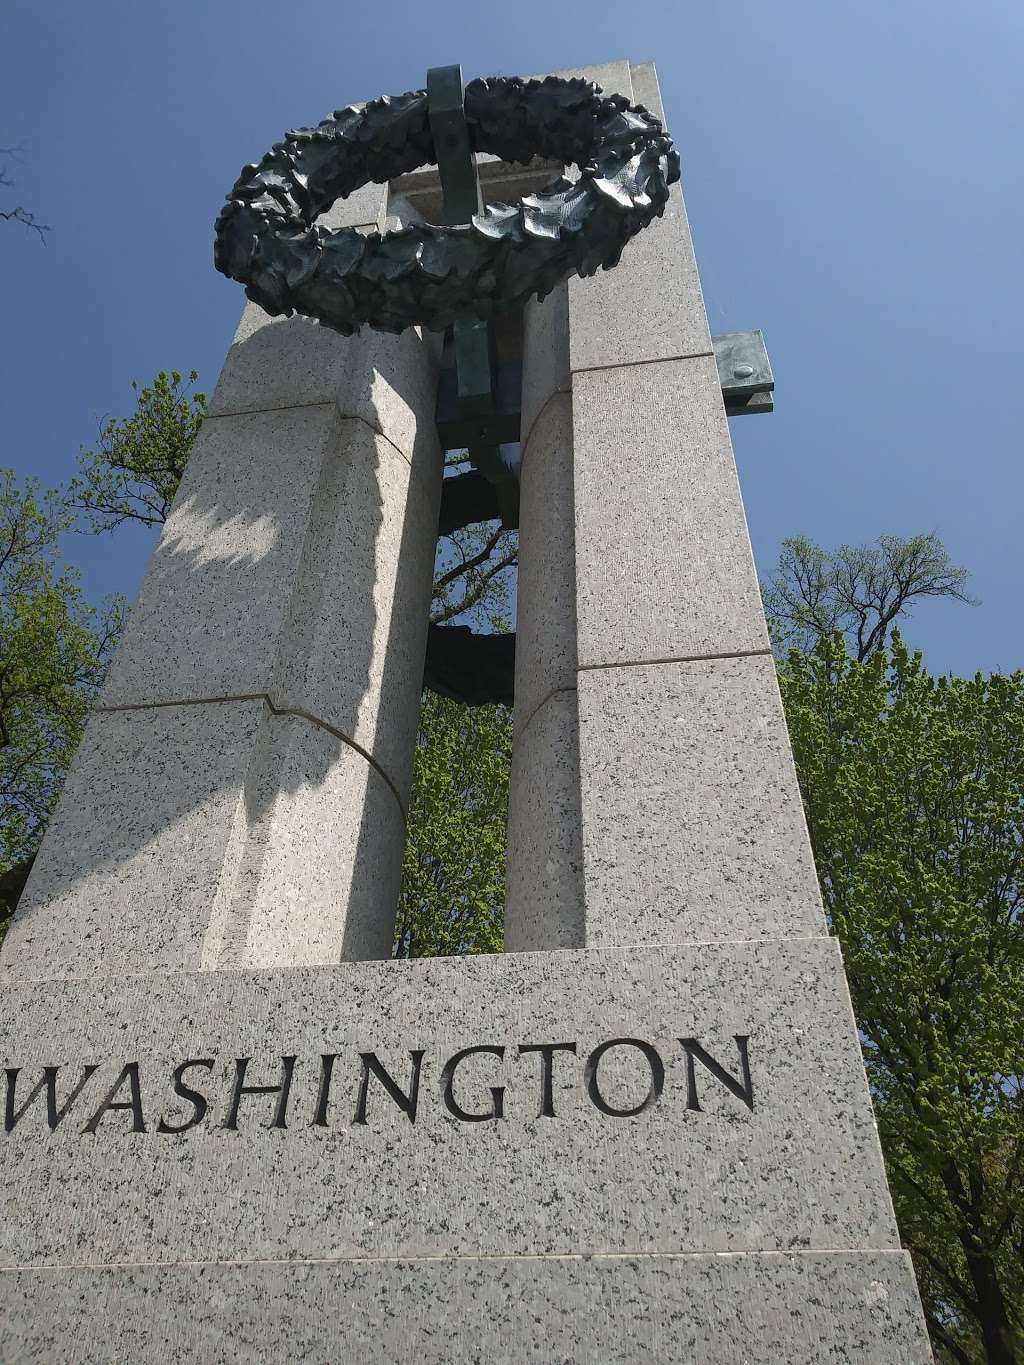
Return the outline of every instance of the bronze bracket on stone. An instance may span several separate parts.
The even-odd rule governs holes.
[[[761,330],[722,334],[712,339],[727,416],[773,411],[774,378]]]

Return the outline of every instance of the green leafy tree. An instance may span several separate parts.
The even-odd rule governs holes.
[[[965,603],[973,601],[965,592],[968,570],[954,564],[938,536],[931,534],[904,539],[893,535],[881,535],[872,545],[842,546],[830,553],[803,536],[784,540],[776,574],[764,588],[764,604],[773,640],[782,651],[791,646],[809,654],[820,640],[841,632],[857,660],[863,661],[884,646],[895,620],[906,616],[921,598],[944,598]]]
[[[121,616],[120,604],[113,600],[100,612],[84,603],[75,572],[59,563],[59,539],[69,520],[53,494],[42,494],[33,481],[20,488],[11,470],[0,470],[0,937],[24,883],[32,858],[82,732],[89,706],[102,679]]]
[[[136,381],[131,386],[137,397],[136,410],[128,417],[107,419],[101,426],[97,447],[81,449],[78,475],[69,483],[67,505],[83,515],[89,529],[98,532],[110,530],[130,520],[149,526],[161,526],[166,520],[189,455],[200,430],[206,406],[206,395],[194,388],[199,376],[193,369],[187,381],[176,371],[160,372],[151,383],[140,389]]]
[[[425,691],[422,701],[403,863],[403,875],[394,949],[396,957],[413,957],[501,951],[503,944],[507,817],[512,735],[512,712],[500,704],[474,708]],[[518,532],[504,530],[498,522],[475,523],[439,540],[431,608],[431,622],[468,624],[477,630],[506,631],[518,551]],[[458,452],[446,458],[449,471],[456,474],[467,466]]]
[[[395,956],[416,957],[502,951],[505,891],[505,851],[511,735],[510,717],[506,708],[494,705],[475,708],[427,692],[422,703],[403,867],[403,883],[396,929]]]
[[[1024,1347],[1024,1096],[1024,920],[1024,674],[934,678],[894,631],[890,651],[877,645],[864,663],[850,657],[840,636],[823,637],[809,656],[793,650],[780,668],[780,679],[815,856],[830,925],[842,944],[901,1232],[914,1258],[936,1354],[941,1361],[1011,1365]]]

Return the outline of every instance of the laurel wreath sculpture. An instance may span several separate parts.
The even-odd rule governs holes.
[[[371,181],[383,183],[436,161],[425,90],[341,109],[315,127],[292,130],[258,164],[244,167],[216,223],[215,264],[219,271],[245,284],[247,296],[273,315],[300,313],[348,336],[364,325],[395,333],[415,324],[440,331],[458,318],[483,317],[522,306],[533,294],[541,298],[573,272],[585,277],[616,265],[626,242],[665,210],[670,184],[679,179],[679,159],[659,120],[647,110],[582,79],[476,78],[465,88],[465,114],[473,151],[492,153],[507,162],[529,163],[535,156],[579,168],[576,182],[560,177],[544,190],[524,197],[517,205],[492,204],[466,224],[446,227],[420,223],[391,232],[363,234],[352,227],[328,232],[314,221],[336,201]]]

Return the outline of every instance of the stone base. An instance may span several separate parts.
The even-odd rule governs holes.
[[[0,996],[4,1130],[0,1135],[0,1359],[223,1359],[653,1361],[927,1361],[910,1270],[899,1247],[837,942],[814,938],[351,964],[286,970],[197,972],[9,984]]]
[[[533,953],[257,971],[219,971],[6,985],[0,997],[0,1057],[7,1072],[8,1131],[0,1134],[0,1265],[386,1257],[617,1254],[889,1248],[899,1245],[837,942],[815,939]]]
[[[630,1257],[485,1259],[267,1264],[247,1263],[0,1271],[0,1356],[4,1361],[137,1362],[195,1359],[206,1361],[403,1362],[431,1365],[536,1361],[592,1365],[697,1363],[709,1365],[931,1365],[910,1259],[903,1252],[805,1253]]]

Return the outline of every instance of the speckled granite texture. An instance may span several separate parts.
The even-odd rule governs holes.
[[[603,945],[799,935],[823,932],[825,920],[771,656],[584,670],[579,674],[578,691],[587,945]]]
[[[554,691],[534,712],[527,725],[515,738],[511,768],[506,889],[505,946],[511,952],[573,948],[586,941],[586,920],[583,900],[579,808],[579,756],[576,690]]]
[[[509,951],[580,947],[585,943],[582,874],[579,749],[576,692],[575,589],[573,566],[572,401],[569,394],[552,391],[533,423],[522,463],[514,733],[508,820],[508,861],[504,942]],[[535,320],[543,315],[537,306],[528,315]]]
[[[573,373],[573,405],[577,578],[578,660],[585,666],[767,650],[769,645],[715,360],[708,356]]]
[[[188,974],[6,986],[0,997],[3,1066],[21,1068],[16,1109],[48,1065],[61,1064],[56,1101],[63,1103],[87,1062],[100,1067],[52,1134],[41,1094],[1,1139],[5,1182],[0,1214],[0,1264],[189,1260],[304,1258],[892,1248],[896,1234],[836,943],[821,940],[493,956],[259,972]],[[664,1065],[663,1093],[651,1107],[628,1119],[599,1112],[586,1083],[585,1061],[599,1043],[630,1038],[654,1046]],[[613,1109],[638,1107],[653,1084],[650,1066],[636,1046],[622,1046],[600,1060],[598,1089]],[[373,1078],[364,1123],[358,1123],[359,1052],[374,1052],[404,1091],[410,1087],[411,1049],[424,1051],[415,1124]],[[285,1055],[296,1056],[284,1130],[272,1127],[276,1097],[244,1096],[236,1130],[224,1128],[237,1058],[250,1057],[247,1085],[279,1085]],[[742,1079],[737,1035],[747,1037],[754,1110],[697,1061],[693,1070],[700,1110],[690,1108],[684,1039],[693,1038],[735,1078]],[[461,1048],[505,1047],[504,1059],[484,1053],[462,1062],[453,1095],[466,1112],[488,1113],[492,1087],[505,1087],[503,1118],[462,1122],[444,1106],[442,1067]],[[105,1114],[94,1133],[82,1133],[127,1063],[138,1061],[142,1133],[127,1108]],[[189,1120],[192,1103],[172,1094],[172,1071],[187,1059],[205,1059],[184,1080],[210,1100],[205,1121],[182,1134],[157,1131]],[[520,1044],[564,1043],[577,1051],[553,1056],[552,1117],[542,1116],[541,1057],[517,1052]],[[336,1054],[325,1127],[315,1123],[323,1054]],[[116,1100],[129,1104],[127,1080]]]
[[[313,1365],[415,1361],[417,1365],[507,1365],[523,1361],[546,1365],[822,1365],[931,1365],[909,1259],[900,1252],[673,1257],[311,1263],[290,1265],[206,1265],[0,1272],[0,1358],[7,1362],[181,1361],[227,1362],[300,1361]]]
[[[569,281],[572,371],[710,353],[711,343],[682,195],[678,185],[673,187],[665,214],[631,243],[618,268],[585,280]],[[581,68],[566,73],[597,81],[604,89],[621,92],[665,119],[653,65],[614,63],[599,67]],[[642,314],[638,314],[638,300],[642,300]]]
[[[0,958],[2,990],[31,978],[160,970],[325,963],[385,956],[391,948],[404,827],[396,795],[376,770],[333,734],[296,717],[272,715],[262,700],[217,705],[160,707],[102,713],[92,717]]]
[[[433,420],[441,339],[371,333],[347,340],[302,319],[274,321],[250,306],[243,317],[212,404],[108,673],[106,683],[0,958],[2,979],[207,968],[307,966],[389,955],[400,879],[404,816],[417,730],[443,463]],[[377,216],[385,191],[378,185],[349,212]]]

